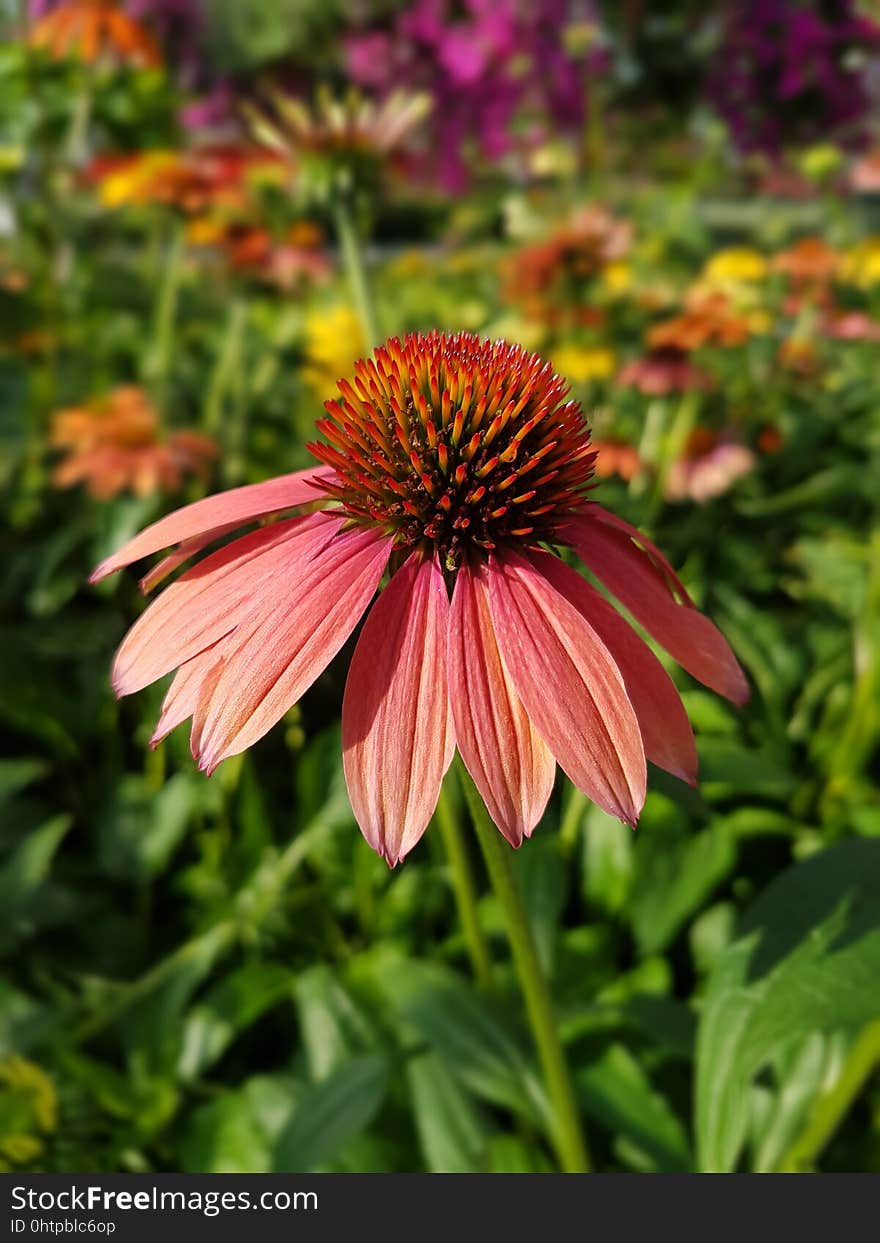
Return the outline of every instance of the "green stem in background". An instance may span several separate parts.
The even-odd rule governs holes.
[[[74,97],[70,127],[67,138],[67,160],[72,167],[76,168],[86,163],[89,153],[89,133],[93,112],[95,80],[95,65],[86,63],[82,67],[82,74],[79,89]]]
[[[564,857],[570,859],[573,855],[579,839],[579,835],[584,815],[589,801],[586,795],[572,784],[570,788],[558,835],[559,846]]]
[[[865,603],[853,626],[853,651],[854,681],[848,716],[829,762],[827,783],[823,799],[823,809],[832,810],[837,800],[844,795],[865,764],[876,742],[880,721],[878,709],[878,691],[880,687],[880,528],[872,533],[867,553],[869,570]]]
[[[245,318],[245,306],[241,298],[234,298],[231,302],[216,361],[208,384],[203,408],[202,421],[203,430],[211,436],[217,437],[222,433],[224,404],[241,363],[241,351]]]
[[[493,976],[491,954],[480,923],[477,905],[477,892],[459,819],[450,794],[449,784],[454,778],[454,772],[450,770],[443,784],[435,813],[435,817],[443,842],[449,866],[452,887],[467,949],[476,981],[484,991],[491,992],[493,988]]]
[[[168,383],[173,353],[174,334],[180,290],[184,272],[185,237],[183,223],[177,223],[168,245],[163,276],[158,291],[154,315],[153,337],[150,350],[145,361],[145,376],[153,388],[155,401],[161,413],[166,413]]]
[[[334,206],[334,220],[344,268],[356,310],[361,321],[367,351],[371,352],[381,341],[375,310],[366,273],[361,245],[350,201],[341,193]]]
[[[811,1169],[873,1072],[880,1066],[880,1020],[876,1020],[864,1028],[854,1043],[845,1061],[841,1072],[831,1089],[817,1099],[802,1131],[790,1147],[778,1166],[778,1172],[795,1173]]]
[[[650,526],[663,502],[666,486],[672,466],[682,456],[689,437],[695,425],[700,407],[701,396],[699,392],[692,390],[683,395],[667,433],[662,439],[656,477],[643,523]]]
[[[589,1154],[573,1085],[554,1013],[550,987],[539,960],[530,923],[512,867],[511,849],[489,818],[479,794],[463,764],[457,759],[457,768],[494,892],[502,910],[516,970],[545,1079],[553,1115],[553,1141],[561,1167],[565,1173],[587,1172],[590,1168]]]

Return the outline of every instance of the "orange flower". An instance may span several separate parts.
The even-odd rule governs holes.
[[[642,470],[642,461],[636,448],[622,441],[609,439],[605,440],[593,439],[591,443],[596,456],[594,463],[594,474],[601,478],[617,476],[625,481],[629,481]]]
[[[814,377],[821,369],[821,364],[817,354],[816,344],[812,339],[798,336],[792,336],[780,344],[777,355],[778,360],[783,367],[795,374],[804,378]]]
[[[206,146],[180,150],[147,150],[124,156],[100,157],[92,162],[86,175],[88,180],[98,185],[102,203],[108,207],[155,203],[178,208],[187,214],[198,214],[212,208],[232,212],[244,211],[249,205],[249,178],[258,170],[280,166],[276,156],[259,148],[228,146]]]
[[[323,283],[332,273],[331,263],[321,248],[322,235],[319,230],[308,222],[295,223],[280,240],[273,237],[269,230],[258,225],[208,218],[193,221],[187,235],[191,244],[199,246],[213,246],[221,248],[231,267],[288,292],[306,285]]]
[[[809,237],[801,239],[786,250],[777,254],[772,261],[773,268],[788,275],[794,283],[821,283],[832,279],[836,273],[840,262],[840,254],[831,248],[820,238]]]
[[[748,338],[751,329],[748,319],[734,311],[725,295],[718,291],[692,299],[682,313],[654,326],[648,333],[648,345],[655,350],[672,349],[687,352],[710,345],[729,347],[740,345]]]
[[[566,224],[545,241],[526,246],[511,255],[503,266],[504,292],[507,299],[524,304],[528,311],[541,315],[551,314],[563,304],[577,300],[585,284],[600,274],[607,265],[620,259],[629,249],[632,233],[630,224],[615,218],[599,206],[586,206],[576,212]]]
[[[89,63],[104,59],[111,59],[127,64],[154,67],[161,65],[162,59],[157,45],[145,27],[120,9],[114,0],[65,0],[36,22],[31,31],[30,42],[33,46],[45,48],[55,58],[76,56]]]
[[[91,400],[82,406],[60,410],[53,416],[50,445],[67,452],[53,473],[53,482],[58,488],[83,483],[95,499],[107,499],[126,491],[142,496],[177,491],[186,475],[205,476],[210,460],[217,456],[217,448],[210,439],[192,430],[177,430],[162,438],[157,413],[142,390],[131,385],[113,390],[107,397]]]

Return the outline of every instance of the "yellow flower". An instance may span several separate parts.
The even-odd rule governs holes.
[[[553,363],[557,372],[576,384],[584,383],[597,379],[607,379],[615,372],[616,360],[614,352],[605,346],[587,347],[575,345],[563,345],[552,351]]]
[[[149,201],[156,178],[172,172],[178,166],[178,155],[172,151],[155,151],[141,153],[135,158],[121,162],[117,168],[112,169],[100,180],[99,197],[102,205],[108,208],[116,208],[124,205],[145,203]]]
[[[628,290],[632,284],[632,269],[628,263],[621,261],[614,261],[605,266],[601,274],[601,280],[608,293],[618,295]]]
[[[420,277],[430,272],[434,266],[433,259],[424,251],[417,248],[409,248],[402,251],[389,262],[386,270],[389,275],[402,280]]]
[[[759,335],[767,334],[771,331],[773,324],[772,316],[764,309],[759,308],[748,312],[746,318],[747,318],[750,331],[754,334]]]
[[[738,283],[760,281],[766,276],[768,269],[767,261],[758,251],[744,247],[735,247],[721,250],[715,253],[706,263],[703,272],[703,280],[712,284]]]
[[[499,316],[489,322],[483,330],[483,335],[495,339],[501,339],[521,345],[528,350],[538,352],[546,341],[546,331],[544,325],[538,321],[526,319],[514,313],[508,313]]]
[[[838,272],[838,278],[844,283],[852,284],[864,289],[880,282],[880,236],[874,236],[864,240],[845,253],[842,258]]]
[[[306,317],[305,325],[307,361],[304,371],[307,381],[319,398],[329,397],[333,393],[337,381],[351,372],[352,364],[366,353],[366,345],[358,316],[349,305],[337,304],[333,306],[314,309]]]

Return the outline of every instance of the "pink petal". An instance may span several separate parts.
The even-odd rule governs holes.
[[[640,726],[646,757],[660,767],[692,785],[696,783],[698,758],[692,729],[677,689],[655,655],[611,604],[582,577],[556,557],[536,552],[530,558],[548,581],[582,613],[609,651],[621,674]]]
[[[279,522],[230,543],[192,567],[150,604],[127,633],[115,657],[112,678],[114,689],[118,696],[134,693],[187,661],[232,631],[252,608],[261,591],[273,594],[273,587],[290,573],[292,566],[309,560],[338,530],[345,518],[319,513]]]
[[[360,528],[340,533],[313,560],[293,560],[282,579],[259,597],[223,646],[222,670],[210,695],[200,699],[193,723],[193,742],[201,767],[210,773],[224,759],[243,751],[264,735],[304,693],[338,652],[357,623],[378,586],[390,553],[391,541],[376,530]]]
[[[311,468],[255,484],[250,484],[207,497],[173,512],[147,527],[97,567],[90,577],[90,582],[96,582],[125,566],[150,554],[200,536],[216,537],[222,528],[229,529],[267,514],[282,511],[322,499],[320,484],[334,475],[324,468]]]
[[[430,561],[415,552],[393,577],[367,618],[355,650],[347,680],[342,711],[342,737],[344,769],[353,810],[367,842],[394,867],[420,839],[435,809],[444,773],[451,762],[454,745],[446,675],[446,650],[449,608],[446,586],[436,559]]]
[[[456,743],[463,760],[481,794],[492,819],[513,846],[519,846],[541,818],[551,793],[555,772],[555,760],[524,709],[500,653],[491,618],[485,568],[463,564],[458,573],[451,605],[448,654],[449,695],[454,719]]]
[[[139,581],[139,586],[143,594],[147,595],[181,565],[197,555],[215,539],[231,531],[237,524],[231,526],[217,529],[183,542],[149,570]]]
[[[608,589],[671,656],[698,680],[739,705],[745,703],[750,695],[744,674],[726,640],[714,624],[694,607],[682,588],[678,592],[678,581],[662,554],[634,528],[618,520],[611,524],[602,510],[599,521],[592,520],[592,509],[583,517],[574,519],[564,532],[565,538]]]
[[[528,558],[511,552],[492,556],[489,565],[489,592],[491,615],[501,654],[525,709],[558,762],[574,783],[604,810],[633,825],[645,800],[646,766],[640,730],[622,678],[610,654],[581,613],[549,583]]]
[[[179,668],[163,701],[161,713],[150,741],[150,746],[154,748],[179,725],[193,715],[203,686],[220,670],[219,644],[215,644],[198,655]]]
[[[586,521],[597,521],[626,534],[639,545],[644,554],[660,573],[668,579],[673,594],[686,603],[693,605],[692,599],[669,561],[658,547],[636,527],[595,503],[590,503],[583,514]]]

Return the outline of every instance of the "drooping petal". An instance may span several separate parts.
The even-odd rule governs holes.
[[[637,543],[648,559],[667,579],[674,594],[685,603],[693,605],[692,599],[668,559],[659,548],[636,527],[612,512],[595,503],[590,503],[585,513],[589,519],[597,521],[624,533]]]
[[[448,654],[449,694],[459,752],[484,801],[492,819],[512,845],[519,846],[524,836],[529,836],[542,815],[551,792],[555,773],[555,760],[525,710],[502,659],[491,617],[485,568],[464,563],[458,572],[451,605]]]
[[[594,521],[589,510],[585,516],[573,519],[563,534],[586,564],[633,616],[679,664],[705,685],[740,705],[748,701],[749,689],[745,677],[727,641],[715,625],[692,605],[686,595],[679,600],[674,584],[678,582],[668,564],[656,548],[633,528],[606,520]]]
[[[185,662],[232,631],[252,608],[261,591],[274,598],[276,585],[287,577],[296,563],[308,561],[338,530],[344,520],[341,516],[319,513],[280,522],[236,540],[196,564],[152,602],[127,633],[115,657],[112,676],[114,690],[118,696],[134,693]]]
[[[312,561],[294,561],[266,598],[257,600],[224,645],[222,669],[210,696],[200,696],[194,718],[193,741],[201,767],[210,773],[221,761],[246,749],[264,735],[286,712],[330,663],[354,628],[376,590],[390,555],[391,540],[374,529],[356,529],[339,533]]]
[[[556,759],[574,783],[603,809],[630,824],[635,824],[644,801],[646,786],[645,756],[638,722],[618,669],[608,651],[581,613],[524,557],[510,551],[491,557],[489,565],[489,594],[491,615],[501,654],[522,703]]]
[[[233,524],[233,526],[217,529],[209,532],[205,535],[197,536],[183,542],[153,566],[139,581],[139,587],[143,594],[147,595],[179,567],[187,561],[196,556],[215,539],[227,534],[239,524]]]
[[[218,642],[181,666],[177,671],[163,701],[160,715],[150,740],[150,746],[154,748],[181,723],[193,716],[202,689],[220,669],[219,650],[221,646]]]
[[[147,527],[97,567],[89,578],[94,583],[139,559],[184,541],[242,524],[265,515],[322,500],[321,482],[332,477],[332,473],[322,467],[308,469],[254,484],[246,485],[204,498],[169,514]]]
[[[347,680],[342,711],[342,737],[344,770],[353,810],[367,842],[394,867],[419,840],[436,806],[442,780],[455,750],[447,688],[446,653],[449,606],[445,583],[437,562],[414,553],[392,579],[367,617],[353,656]]]
[[[655,764],[692,785],[696,782],[698,758],[692,728],[676,687],[656,656],[612,605],[580,575],[557,558],[544,553],[535,552],[529,555],[537,568],[585,617],[609,651],[620,672],[640,726],[646,757]]]

